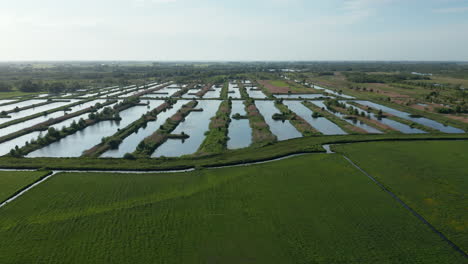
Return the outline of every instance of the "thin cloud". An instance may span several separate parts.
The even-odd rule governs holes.
[[[435,9],[434,12],[439,13],[463,13],[468,12],[468,7],[453,7],[449,8],[445,8]]]

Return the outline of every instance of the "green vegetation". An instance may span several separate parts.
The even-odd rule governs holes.
[[[331,121],[337,125],[344,131],[347,133],[352,134],[361,133],[365,133],[367,132],[363,130],[355,126],[354,126],[331,113],[326,110],[321,108],[310,102],[304,100],[303,104],[307,107],[315,113],[313,114],[317,113]]]
[[[231,109],[231,100],[224,100],[220,105],[218,110],[215,116],[211,118],[211,121],[209,126],[209,130],[206,134],[205,138],[198,150],[198,154],[217,153],[226,150],[226,147],[228,139],[228,128],[231,121],[230,117]]]
[[[440,131],[436,129],[414,122],[410,120],[406,119],[386,113],[382,112],[381,108],[379,110],[359,104],[355,102],[347,102],[351,105],[353,105],[369,113],[373,113],[375,114],[381,118],[387,118],[409,126],[412,128],[416,128],[427,132],[434,133],[440,133]]]
[[[335,99],[328,99],[324,101],[324,103],[330,111],[340,113],[346,116],[343,118],[361,122],[377,129],[386,133],[399,133],[401,132],[376,120],[371,119],[370,114],[365,115],[367,114],[362,111],[361,112],[356,108],[352,106],[347,107],[345,103],[341,103],[341,102]],[[382,116],[382,112],[380,110],[377,115]]]
[[[404,81],[409,80],[429,80],[430,78],[426,76],[417,75],[411,74],[372,74],[360,73],[356,72],[350,73],[349,72],[344,74],[350,82],[361,83],[392,83]]]
[[[27,142],[21,149],[17,147],[11,150],[9,154],[12,156],[17,157],[23,156],[36,150],[48,145],[76,132],[101,121],[108,120],[113,120],[117,121],[121,120],[119,113],[120,112],[131,107],[135,105],[139,102],[137,98],[131,97],[126,99],[121,102],[116,104],[112,107],[105,107],[102,111],[97,113],[91,112],[86,120],[82,118],[77,122],[73,121],[73,123],[68,127],[63,127],[60,131],[52,127],[49,127],[45,136],[40,136],[35,140],[31,140],[31,142]]]
[[[0,143],[4,142],[35,131],[44,131],[48,130],[49,126],[56,124],[68,119],[90,112],[94,112],[101,108],[114,103],[117,101],[107,101],[103,103],[97,103],[93,106],[68,114],[64,114],[63,116],[56,118],[52,118],[44,122],[37,124],[33,126],[22,129],[10,134],[0,137]]]
[[[119,130],[113,135],[108,137],[104,137],[101,143],[95,146],[88,150],[84,151],[83,155],[90,157],[98,157],[108,150],[111,149],[116,149],[121,144],[124,139],[132,134],[137,132],[141,127],[146,127],[147,123],[156,119],[158,114],[167,109],[171,106],[174,101],[172,100],[166,100],[166,102],[145,114],[144,113],[141,117],[124,128]]]
[[[212,170],[199,170],[189,173],[136,175],[91,173],[61,173],[28,192],[24,196],[0,210],[0,254],[4,263],[130,263],[204,263],[208,262],[231,263],[378,263],[463,263],[464,259],[407,211],[339,155],[309,155],[267,164]]]
[[[171,97],[176,98],[180,97],[185,94],[196,85],[192,83],[192,84],[187,85],[186,87],[181,89],[174,93]]]
[[[48,174],[50,172],[38,171],[0,171],[0,203],[4,202],[15,194],[36,181]]]
[[[228,90],[229,85],[229,81],[225,81],[223,84],[222,90],[221,91],[220,98],[224,100],[228,99],[228,95],[229,89]]]
[[[241,95],[241,98],[245,100],[250,98],[244,85],[242,82],[238,81],[237,83],[239,88],[239,91]]]
[[[420,142],[387,142],[340,145],[334,147],[337,151],[345,154],[362,168],[380,181],[414,209],[451,240],[466,252],[468,251],[468,211],[466,210],[468,203],[466,192],[468,185],[466,174],[468,170],[468,141],[448,142],[444,141]]]
[[[138,145],[135,151],[134,155],[140,157],[149,157],[154,151],[170,137],[172,131],[177,127],[180,122],[184,120],[186,116],[190,114],[198,103],[197,101],[190,101],[181,107],[172,117],[168,118],[164,124],[156,131],[150,136],[141,141]],[[183,134],[175,138],[186,138],[186,134]]]
[[[308,122],[289,109],[286,105],[283,104],[282,99],[277,99],[279,100],[275,100],[275,105],[278,110],[280,110],[281,114],[275,114],[273,115],[273,119],[278,120],[287,120],[304,136],[322,135],[321,134],[321,133],[310,125]]]
[[[5,127],[23,122],[38,117],[47,115],[47,114],[65,110],[77,105],[87,102],[88,100],[84,101],[80,101],[63,106],[48,110],[34,114],[21,118],[16,119],[0,124],[0,128],[4,128]]]
[[[259,111],[256,106],[253,99],[250,98],[244,101],[245,107],[249,121],[250,126],[252,129],[252,146],[262,146],[271,144],[277,141],[276,136],[271,132],[269,127],[264,118]]]

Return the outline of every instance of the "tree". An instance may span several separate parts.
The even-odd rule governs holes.
[[[11,85],[4,82],[0,82],[0,92],[6,92],[11,91]]]
[[[57,94],[60,93],[64,92],[66,89],[66,87],[64,83],[60,82],[55,82],[51,84],[50,84],[48,88],[49,93]]]
[[[19,90],[23,92],[36,92],[40,91],[41,87],[40,86],[38,83],[34,83],[29,79],[22,81],[19,86]]]

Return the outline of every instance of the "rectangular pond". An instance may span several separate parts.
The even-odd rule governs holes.
[[[0,105],[13,102],[17,100],[9,99],[0,99]]]
[[[71,104],[80,100],[73,99],[69,99],[68,102],[52,102],[48,104],[28,109],[17,112],[11,113],[8,115],[12,117],[10,118],[0,118],[0,124],[2,124],[10,121],[13,120],[25,117],[42,112],[56,108]]]
[[[31,153],[26,157],[80,157],[84,151],[91,148],[101,142],[101,138],[111,136],[114,134],[120,129],[124,128],[131,123],[139,118],[150,109],[145,106],[134,106],[119,113],[122,119],[121,121],[102,121],[95,124],[66,137],[57,142],[55,142]]]
[[[258,90],[258,87],[245,87],[248,94],[250,98],[259,99],[264,99],[268,97],[260,90]]]
[[[66,113],[73,113],[92,106],[99,102],[103,102],[106,100],[94,100],[89,102],[88,102],[77,105],[69,108],[69,111],[59,111],[45,115],[40,116],[26,121],[5,127],[0,129],[0,137],[6,135],[10,134],[25,128],[31,127],[38,124],[46,121],[50,119],[57,118],[62,116]]]
[[[192,112],[187,116],[185,121],[180,123],[173,132],[173,134],[180,134],[182,131],[190,136],[187,140],[169,139],[157,149],[155,151],[152,155],[152,157],[159,157],[163,156],[170,157],[176,157],[188,154],[192,154],[196,152],[205,138],[205,133],[209,128],[210,118],[215,115],[221,102],[220,100],[201,100],[195,108],[202,108],[203,112]]]
[[[0,106],[0,112],[5,111],[9,111],[13,110],[17,107],[20,108],[35,104],[46,102],[46,100],[42,99],[31,99],[33,100],[28,100],[19,102],[17,103]],[[2,120],[1,118],[0,120]]]
[[[237,84],[235,83],[229,82],[228,87],[228,97],[230,97],[236,99],[240,99],[241,97],[240,90]]]
[[[232,101],[231,120],[228,131],[228,135],[229,141],[228,139],[227,145],[228,149],[234,149],[248,147],[252,142],[252,130],[249,123],[249,119],[233,119],[232,116],[238,113],[243,116],[247,114],[245,110],[245,106],[243,101]]]
[[[212,90],[207,91],[205,94],[202,98],[206,98],[211,99],[216,98],[220,98],[222,88],[221,86],[217,86],[213,85],[211,88]]]
[[[404,112],[382,105],[368,101],[357,100],[356,102],[360,104],[365,105],[374,109],[382,110],[382,111],[396,116],[405,119],[433,128],[445,133],[464,133],[465,131],[461,129],[450,126],[447,126],[441,123],[437,122],[433,120],[422,117],[413,117],[408,113]]]
[[[310,99],[327,98],[331,98],[333,97],[322,95],[324,94],[275,94],[273,95],[275,98],[292,99]]]
[[[25,142],[30,142],[31,140],[36,139],[41,135],[42,135],[47,132],[37,131],[16,138],[2,143],[0,143],[0,157],[9,153],[11,149],[15,148],[15,146],[22,147],[27,143]]]
[[[327,111],[333,114],[343,120],[370,133],[380,134],[383,132],[373,127],[359,121],[355,120],[346,119],[344,114],[337,112],[330,111],[324,103],[323,101],[309,101],[312,103],[321,108],[323,108]]]
[[[274,101],[256,101],[255,104],[269,126],[272,133],[277,136],[278,140],[286,140],[288,139],[302,137],[302,134],[298,131],[296,129],[288,120],[284,121],[280,120],[275,120],[272,118],[273,114],[281,112],[274,106]]]
[[[159,90],[154,93],[149,93],[142,96],[142,97],[157,98],[168,98],[170,97],[180,90],[180,88],[176,88],[173,86],[168,86]]]
[[[167,118],[169,118],[177,112],[182,106],[188,102],[184,100],[178,100],[173,106],[172,108],[158,114],[156,121],[151,121],[147,123],[146,127],[140,128],[137,132],[132,134],[123,140],[117,149],[113,149],[109,150],[101,155],[101,157],[119,158],[123,157],[127,153],[131,153],[135,151],[139,143],[147,137],[151,135],[160,128],[160,126],[164,124]],[[154,102],[159,102],[160,105],[165,102],[161,100]]]
[[[403,133],[408,134],[415,134],[428,133],[424,131],[416,128],[412,128],[409,126],[405,124],[386,118],[378,118],[375,114],[371,113],[370,115],[371,119],[379,122],[395,129]],[[366,111],[362,110],[359,108],[352,105],[347,104],[345,101],[342,101],[348,108],[351,107],[359,112],[359,114],[363,113],[367,116],[368,113]]]
[[[323,134],[326,135],[343,135],[348,134],[344,131],[337,125],[324,117],[312,118],[313,111],[308,108],[301,103],[303,102],[297,101],[284,101],[283,103],[292,111],[304,119],[313,127]]]
[[[318,90],[322,90],[328,93],[328,94],[332,94],[336,96],[339,96],[343,98],[350,99],[354,99],[355,97],[343,94],[344,93],[339,93],[335,91],[325,88],[321,87],[317,85],[310,85],[310,87]]]

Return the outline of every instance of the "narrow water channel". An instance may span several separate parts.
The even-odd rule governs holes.
[[[228,97],[230,97],[234,99],[240,99],[241,97],[240,91],[238,85],[234,83],[229,82],[228,89]]]
[[[34,118],[23,122],[19,123],[0,129],[0,137],[21,130],[25,128],[31,127],[38,124],[46,121],[50,119],[57,118],[63,116],[65,112],[63,111],[58,111],[53,113],[52,113]],[[69,108],[69,111],[66,111],[66,113],[73,113],[87,108],[94,105],[99,102],[103,102],[106,100],[94,100],[89,102],[88,102],[77,105]]]
[[[8,115],[12,118],[0,118],[0,124],[8,122],[13,120],[18,119],[25,117],[42,112],[56,108],[68,105],[76,102],[80,100],[72,99],[70,99],[66,101],[68,102],[52,102],[48,104],[32,108],[17,112],[11,113]]]
[[[441,123],[437,122],[433,120],[422,117],[418,118],[414,117],[411,117],[409,113],[404,112],[382,105],[368,101],[357,100],[356,102],[360,104],[365,105],[374,109],[379,109],[385,112],[396,116],[405,119],[433,128],[445,133],[463,133],[465,132],[461,129],[450,126],[447,126]]]
[[[380,134],[383,132],[373,127],[359,121],[355,120],[350,120],[345,118],[346,115],[342,114],[338,112],[333,112],[329,110],[326,106],[323,101],[309,101],[311,102],[317,106],[324,109],[329,112],[333,114],[343,120],[370,133]]]
[[[326,135],[343,135],[348,133],[344,131],[337,125],[324,117],[312,118],[313,111],[308,108],[301,103],[303,102],[297,101],[282,101],[291,110],[304,119],[313,127],[323,134]]]
[[[416,134],[427,133],[424,131],[416,128],[412,128],[409,126],[405,124],[386,118],[381,118],[379,119],[375,114],[371,113],[370,115],[371,119],[379,122],[395,129],[403,133],[408,134]],[[358,110],[359,114],[364,113],[367,117],[367,112],[356,107],[352,105],[347,104],[346,102],[342,101],[348,108],[351,107],[354,109]]]
[[[176,157],[188,154],[192,154],[196,152],[205,138],[205,133],[209,128],[210,118],[215,115],[221,102],[220,100],[200,100],[196,108],[202,108],[203,112],[192,112],[186,117],[185,121],[179,124],[177,128],[173,132],[173,134],[180,134],[182,131],[190,136],[187,140],[169,139],[157,149],[152,155],[152,157],[159,157],[163,156],[170,157]]]
[[[229,141],[228,139],[227,145],[228,149],[234,149],[247,147],[251,144],[252,140],[252,130],[249,123],[249,119],[239,119],[237,120],[232,118],[232,116],[238,113],[243,116],[247,114],[245,110],[245,106],[243,101],[232,101],[231,122],[229,126],[228,133]]]
[[[277,136],[278,140],[286,140],[288,139],[302,137],[302,134],[296,130],[296,129],[288,120],[284,121],[279,120],[275,120],[272,118],[273,114],[280,112],[275,106],[273,101],[256,101],[255,104],[269,126],[272,133]]]
[[[119,113],[122,119],[121,121],[102,121],[95,124],[66,137],[60,140],[33,152],[27,155],[27,157],[80,157],[84,151],[100,143],[102,138],[105,137],[111,136],[120,129],[124,128],[131,123],[139,118],[150,109],[145,106],[134,106]]]
[[[113,149],[109,150],[101,155],[101,157],[117,158],[121,158],[127,153],[131,153],[135,151],[139,143],[147,137],[151,135],[160,128],[161,125],[165,123],[166,119],[171,117],[173,115],[180,109],[182,105],[186,104],[189,101],[182,100],[178,100],[173,106],[172,108],[158,114],[157,119],[154,121],[148,122],[146,128],[140,128],[137,133],[134,133],[124,139],[117,149]],[[159,101],[161,105],[165,101]]]

